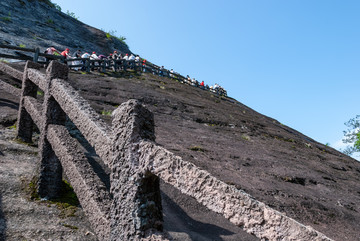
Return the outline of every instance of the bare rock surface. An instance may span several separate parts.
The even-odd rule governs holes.
[[[51,204],[47,202],[37,201],[31,201],[25,191],[35,173],[38,163],[38,152],[37,148],[18,143],[14,141],[15,133],[14,129],[2,128],[0,130],[0,240],[80,240],[97,240],[85,216],[80,207],[76,209],[75,216],[64,217],[61,209],[57,208],[56,204]]]
[[[128,46],[116,38],[108,36],[103,31],[85,24],[78,20],[56,9],[50,1],[45,0],[41,1],[35,0],[2,0],[0,3],[0,44],[7,44],[29,48],[40,48],[41,52],[45,51],[48,47],[53,46],[61,52],[66,48],[70,48],[72,53],[78,49],[90,52],[95,51],[98,53],[107,54],[112,53],[115,49],[123,52],[130,53]],[[16,51],[7,51],[4,49],[0,49],[0,53],[16,53]]]

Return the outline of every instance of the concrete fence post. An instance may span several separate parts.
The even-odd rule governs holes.
[[[40,50],[39,48],[35,48],[33,62],[37,63],[38,61]]]
[[[137,151],[139,142],[144,139],[155,141],[154,128],[154,121],[152,113],[145,108],[136,100],[130,100],[116,109],[113,114],[113,143],[112,150],[113,154],[111,176],[111,192],[113,199],[111,210],[111,231],[110,240],[137,240],[154,235],[162,235],[163,221],[160,191],[159,184],[159,178],[151,173],[145,168],[140,166],[139,161],[139,154]]]
[[[36,98],[37,94],[38,87],[32,82],[28,79],[28,75],[27,73],[29,68],[38,69],[40,69],[41,66],[42,65],[28,61],[27,62],[24,69],[22,84],[21,96],[18,115],[17,130],[17,138],[20,139],[25,142],[30,143],[32,142],[32,137],[34,125],[34,123],[31,117],[27,111],[24,106],[24,96],[28,96]]]
[[[117,61],[115,58],[113,61],[113,71],[116,72],[117,72]]]
[[[107,72],[106,71],[106,64],[107,66],[106,60],[103,60],[101,63],[101,68],[103,73]]]
[[[50,93],[51,83],[52,80],[58,78],[67,80],[68,76],[68,69],[67,65],[59,63],[58,61],[51,61],[46,71],[46,90],[44,90],[43,115],[41,128],[40,145],[40,157],[41,161],[40,168],[40,174],[38,186],[38,192],[41,198],[54,198],[58,196],[61,189],[62,179],[62,167],[50,144],[47,139],[47,133],[48,125],[52,124],[65,125],[66,115]]]
[[[85,61],[85,68],[86,72],[90,72],[90,61],[91,60],[87,59]]]

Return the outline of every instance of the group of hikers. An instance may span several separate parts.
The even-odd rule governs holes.
[[[227,91],[222,87],[218,84],[216,82],[214,86],[211,86],[205,85],[204,81],[200,82],[199,82],[194,78],[191,79],[188,74],[187,77],[182,81],[185,83],[192,86],[198,87],[202,89],[207,90],[211,92],[216,93],[220,95],[227,96]]]
[[[94,61],[97,60],[103,60],[116,61],[119,68],[134,68],[136,63],[140,63],[140,59],[139,55],[127,54],[119,54],[116,50],[112,53],[107,56],[102,54],[98,55],[94,50],[91,54],[87,52],[83,53],[79,50],[75,51],[71,56],[69,47],[61,52],[57,50],[53,47],[49,47],[44,53],[46,54],[62,56],[66,59],[69,66],[77,66],[83,64],[85,59],[94,60],[92,63],[92,69],[100,66],[99,62]],[[79,68],[81,67],[75,67],[71,69],[77,70],[81,70],[80,69],[84,70],[85,67]],[[107,63],[108,65],[111,63]],[[147,60],[142,60],[145,61]]]
[[[134,69],[136,67],[140,67],[142,72],[150,72],[157,75],[162,76],[173,78],[178,80],[182,83],[186,84],[206,90],[215,93],[219,95],[227,96],[227,91],[217,83],[213,86],[205,85],[204,81],[200,82],[193,78],[191,79],[188,74],[187,77],[183,79],[182,78],[178,78],[179,74],[172,69],[169,71],[162,66],[158,69],[150,68],[149,67],[145,59],[141,59],[139,55],[130,54],[126,53],[119,53],[115,50],[112,54],[111,52],[108,56],[102,54],[98,55],[94,50],[91,55],[87,52],[83,53],[79,50],[75,51],[71,56],[69,47],[61,52],[57,50],[52,46],[46,49],[45,53],[50,55],[54,55],[63,56],[67,61],[69,67],[75,70],[85,70],[85,60],[93,60],[91,66],[92,71],[93,70],[101,65],[95,60],[108,60],[107,65],[113,65],[116,71],[116,68],[122,69],[124,70],[128,68]],[[75,60],[68,61],[72,59]]]

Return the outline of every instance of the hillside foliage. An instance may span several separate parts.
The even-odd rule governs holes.
[[[349,155],[354,153],[356,152],[360,152],[360,115],[355,116],[357,117],[352,118],[344,124],[348,127],[348,129],[344,131],[344,135],[343,142],[345,143],[352,144],[352,146],[347,147],[344,151],[344,153]]]

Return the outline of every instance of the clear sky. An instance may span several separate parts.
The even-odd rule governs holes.
[[[74,12],[80,21],[106,31],[116,31],[116,35],[125,37],[131,51],[157,64],[195,78],[210,85],[218,83],[228,91],[228,95],[257,111],[274,119],[324,144],[328,143],[333,147],[338,148],[343,135],[342,131],[346,129],[345,122],[359,114],[360,66],[360,0],[184,0],[179,1],[171,0],[106,0],[102,1],[76,0],[52,0],[61,7],[63,12]]]

